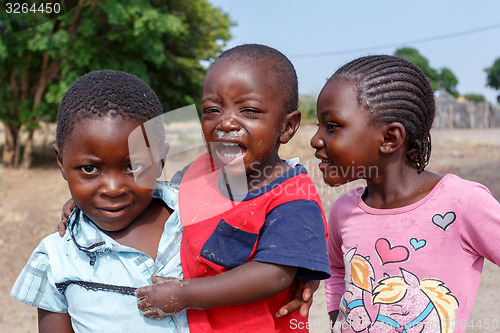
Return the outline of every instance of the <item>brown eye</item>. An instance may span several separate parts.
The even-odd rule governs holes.
[[[83,173],[88,174],[96,174],[98,171],[96,167],[91,165],[88,165],[80,167],[80,169]]]
[[[333,130],[341,126],[337,125],[339,124],[329,122],[326,126],[327,130]]]
[[[217,109],[213,108],[209,108],[205,109],[201,112],[204,114],[217,113],[218,111]]]
[[[254,109],[248,108],[246,108],[242,110],[243,112],[252,113],[262,113],[261,111]]]

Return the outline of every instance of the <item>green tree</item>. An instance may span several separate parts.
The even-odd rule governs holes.
[[[2,162],[8,166],[16,166],[20,158],[20,133],[23,128],[29,132],[28,141],[24,143],[24,166],[30,166],[33,131],[41,120],[53,121],[57,112],[57,105],[68,86],[80,76],[92,70],[107,69],[123,70],[138,76],[152,86],[162,102],[166,111],[200,101],[202,83],[206,69],[201,61],[209,61],[218,55],[230,36],[229,29],[233,24],[227,15],[206,0],[77,0],[74,8],[48,22],[17,33],[3,16],[0,22],[0,79],[7,84],[0,85],[0,117],[6,130],[6,143],[3,150]],[[26,22],[11,22],[12,26],[18,23],[26,26]]]
[[[299,95],[299,100],[298,107],[301,112],[302,118],[304,120],[316,119],[316,102],[317,98],[314,96],[307,94],[303,94]]]
[[[499,90],[500,90],[500,58],[499,58],[494,61],[494,62],[492,66],[485,69],[485,71],[487,74],[487,81],[486,85],[494,89]],[[497,100],[500,104],[500,95],[498,97],[497,95]]]
[[[478,103],[482,102],[486,102],[486,98],[482,95],[480,94],[476,94],[470,93],[472,94],[466,94],[462,95],[463,97],[469,101]]]
[[[419,51],[413,48],[400,48],[395,51],[394,55],[405,59],[411,62],[419,67],[424,73],[427,77],[433,90],[436,91],[441,88],[445,88],[448,92],[456,97],[460,96],[457,90],[458,80],[452,71],[448,68],[444,67],[439,70],[433,68],[429,65],[429,61],[423,56],[419,52]]]
[[[459,94],[456,87],[458,83],[458,80],[451,70],[447,68],[443,67],[440,71],[438,76],[438,80],[439,86],[444,88],[451,94],[456,98],[460,95]]]

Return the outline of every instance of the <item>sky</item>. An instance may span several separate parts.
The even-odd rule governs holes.
[[[223,9],[236,24],[231,30],[232,38],[226,45],[225,49],[244,43],[260,43],[276,48],[286,55],[295,66],[299,81],[299,92],[316,96],[328,78],[342,65],[361,56],[377,54],[392,54],[400,47],[415,47],[429,62],[430,66],[436,69],[447,67],[454,73],[459,82],[457,88],[460,94],[476,93],[484,95],[488,101],[495,102],[499,91],[486,87],[486,74],[484,69],[491,66],[500,55],[500,0],[452,0],[415,1],[395,0],[357,1],[311,0],[307,1],[289,0],[208,0],[214,6]]]

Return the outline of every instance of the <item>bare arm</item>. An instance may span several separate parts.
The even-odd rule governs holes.
[[[294,312],[300,310],[300,315],[305,318],[307,315],[312,304],[313,297],[312,296],[319,286],[319,281],[309,280],[303,280],[297,279],[297,284],[295,294],[289,303],[280,308],[276,314],[276,317],[282,317]],[[62,210],[61,219],[56,230],[60,234],[61,238],[65,234],[67,221],[72,211],[75,207],[75,202],[70,198],[64,205]]]
[[[142,310],[145,317],[162,318],[188,308],[201,309],[249,303],[269,298],[284,290],[290,286],[294,280],[297,268],[253,261],[216,276],[186,280],[181,280],[173,278],[166,278],[154,277],[154,285],[139,288],[135,294],[139,298],[138,307]]]
[[[60,333],[74,333],[71,323],[71,319],[68,313],[55,313],[38,308],[38,321],[39,333],[51,333],[55,332]]]
[[[61,215],[61,219],[58,224],[57,227],[54,232],[58,232],[61,237],[65,235],[67,225],[67,221],[71,214],[71,213],[76,206],[72,198],[71,197],[63,206],[63,207]]]
[[[308,315],[313,300],[313,296],[314,292],[318,289],[320,282],[319,280],[305,280],[297,279],[297,283],[295,293],[292,299],[289,303],[284,306],[280,308],[276,314],[276,317],[282,317],[294,312],[300,309],[300,316],[304,318]]]

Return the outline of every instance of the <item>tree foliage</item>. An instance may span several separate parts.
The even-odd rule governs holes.
[[[220,53],[225,42],[230,38],[229,29],[233,24],[227,15],[204,0],[78,0],[75,8],[49,22],[15,33],[4,16],[0,22],[0,78],[5,84],[0,85],[0,117],[6,129],[6,144],[3,151],[3,162],[7,165],[14,165],[18,162],[20,142],[19,135],[21,127],[32,131],[41,120],[53,121],[57,112],[57,105],[68,87],[80,76],[90,71],[102,69],[113,69],[125,71],[136,75],[151,85],[160,98],[166,111],[200,101],[202,83],[206,69],[201,61],[209,61]]]
[[[476,94],[470,93],[471,94],[466,94],[462,95],[463,97],[469,101],[477,103],[486,102],[486,97],[480,94]]]
[[[485,71],[487,74],[487,81],[486,85],[494,89],[499,90],[500,90],[500,58],[499,58],[494,61],[494,62],[492,66],[485,69]],[[500,94],[497,98],[497,99],[500,104]]]
[[[455,98],[459,96],[459,94],[456,87],[458,83],[458,80],[451,70],[445,67],[443,67],[440,71],[438,75],[438,78],[439,86],[444,88],[451,94],[455,97]]]
[[[316,118],[316,105],[317,97],[307,94],[303,94],[299,95],[299,100],[298,107],[301,112],[301,116],[303,120],[317,119]]]
[[[400,48],[395,51],[394,55],[405,59],[411,62],[419,67],[424,73],[427,77],[433,90],[436,91],[441,88],[445,88],[448,92],[456,97],[460,96],[456,87],[458,84],[458,80],[454,74],[450,69],[444,67],[440,69],[435,69],[431,67],[428,60],[423,56],[419,52],[419,51],[413,48]]]

